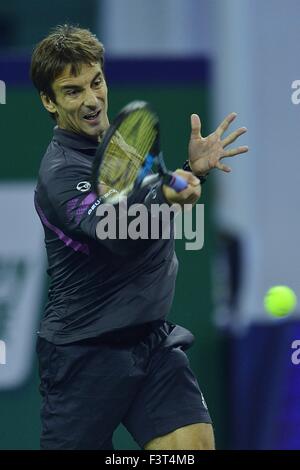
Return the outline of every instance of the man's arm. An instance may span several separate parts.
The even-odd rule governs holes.
[[[51,181],[47,182],[48,196],[54,210],[60,222],[61,229],[75,238],[80,239],[88,237],[102,244],[111,251],[120,255],[129,255],[137,251],[140,247],[144,246],[143,241],[136,240],[124,239],[118,236],[118,231],[114,239],[114,233],[106,238],[99,237],[99,230],[97,231],[98,224],[105,218],[109,223],[109,215],[100,210],[105,204],[105,193],[100,197],[91,191],[81,192],[77,190],[77,182],[83,179],[79,169],[64,167],[58,171],[51,177]],[[178,169],[177,172],[188,181],[189,185],[183,192],[177,193],[173,190],[159,183],[151,187],[145,187],[140,189],[129,196],[127,200],[127,210],[134,204],[142,204],[149,213],[151,218],[151,208],[152,204],[160,204],[164,203],[184,205],[185,204],[194,204],[200,196],[200,187],[198,179],[190,173]],[[124,215],[120,211],[120,204],[115,204],[108,213],[113,214],[114,220],[111,220],[113,230],[115,225],[119,228],[119,219]],[[126,224],[129,225],[133,217],[127,217]]]

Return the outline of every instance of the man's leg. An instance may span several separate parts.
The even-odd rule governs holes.
[[[213,429],[211,424],[203,423],[195,423],[197,424],[188,425],[180,428],[166,435],[155,438],[145,445],[145,450],[214,450],[215,448]]]
[[[188,330],[178,326],[171,328],[167,323],[153,331],[153,333],[134,351],[136,367],[144,370],[145,378],[140,389],[122,422],[141,447],[147,449],[190,449],[214,449],[214,441],[211,420],[206,404],[197,380],[190,367],[188,358],[183,349],[188,347],[191,342],[192,336]]]
[[[112,449],[112,435],[130,403],[136,393],[136,385],[139,379],[131,375],[132,363],[131,352],[125,348],[115,348],[102,343],[98,340],[86,340],[81,342],[58,346],[39,338],[38,347],[38,353],[40,364],[40,368],[42,403],[41,413],[42,423],[41,448],[47,450],[61,449],[66,450],[76,449],[89,450]]]

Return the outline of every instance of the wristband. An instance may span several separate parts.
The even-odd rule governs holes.
[[[199,180],[201,184],[204,184],[206,181],[208,176],[208,172],[206,175],[195,175]],[[190,172],[192,172],[192,170],[189,164],[189,162],[190,161],[186,160],[183,165],[183,170]]]

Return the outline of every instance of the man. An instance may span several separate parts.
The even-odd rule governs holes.
[[[40,365],[42,404],[42,425],[41,448],[46,449],[112,449],[112,433],[122,421],[142,449],[213,449],[214,443],[211,420],[197,381],[190,368],[185,351],[194,340],[190,332],[165,320],[172,304],[177,268],[173,238],[166,240],[101,240],[97,238],[96,227],[100,219],[94,207],[101,202],[91,190],[90,177],[93,160],[97,146],[109,124],[107,114],[107,86],[103,70],[104,46],[87,30],[65,25],[58,27],[35,48],[32,58],[31,77],[45,108],[55,120],[54,136],[41,162],[35,197],[35,206],[44,228],[51,282],[48,301],[39,333],[37,349]],[[179,194],[160,183],[148,190],[141,190],[134,195],[134,202],[143,203],[149,210],[153,203],[195,204],[201,193],[199,178],[215,167],[227,172],[231,170],[220,162],[223,157],[236,155],[247,151],[246,146],[225,152],[223,148],[247,130],[240,128],[221,142],[221,136],[235,117],[232,113],[212,135],[204,139],[200,134],[200,119],[196,114],[191,117],[192,132],[189,147],[189,171],[176,170],[188,183],[188,187]]]

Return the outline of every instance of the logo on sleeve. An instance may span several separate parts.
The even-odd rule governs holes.
[[[76,187],[77,190],[82,192],[86,192],[90,190],[91,188],[91,184],[87,181],[81,181],[83,182],[79,182]]]

